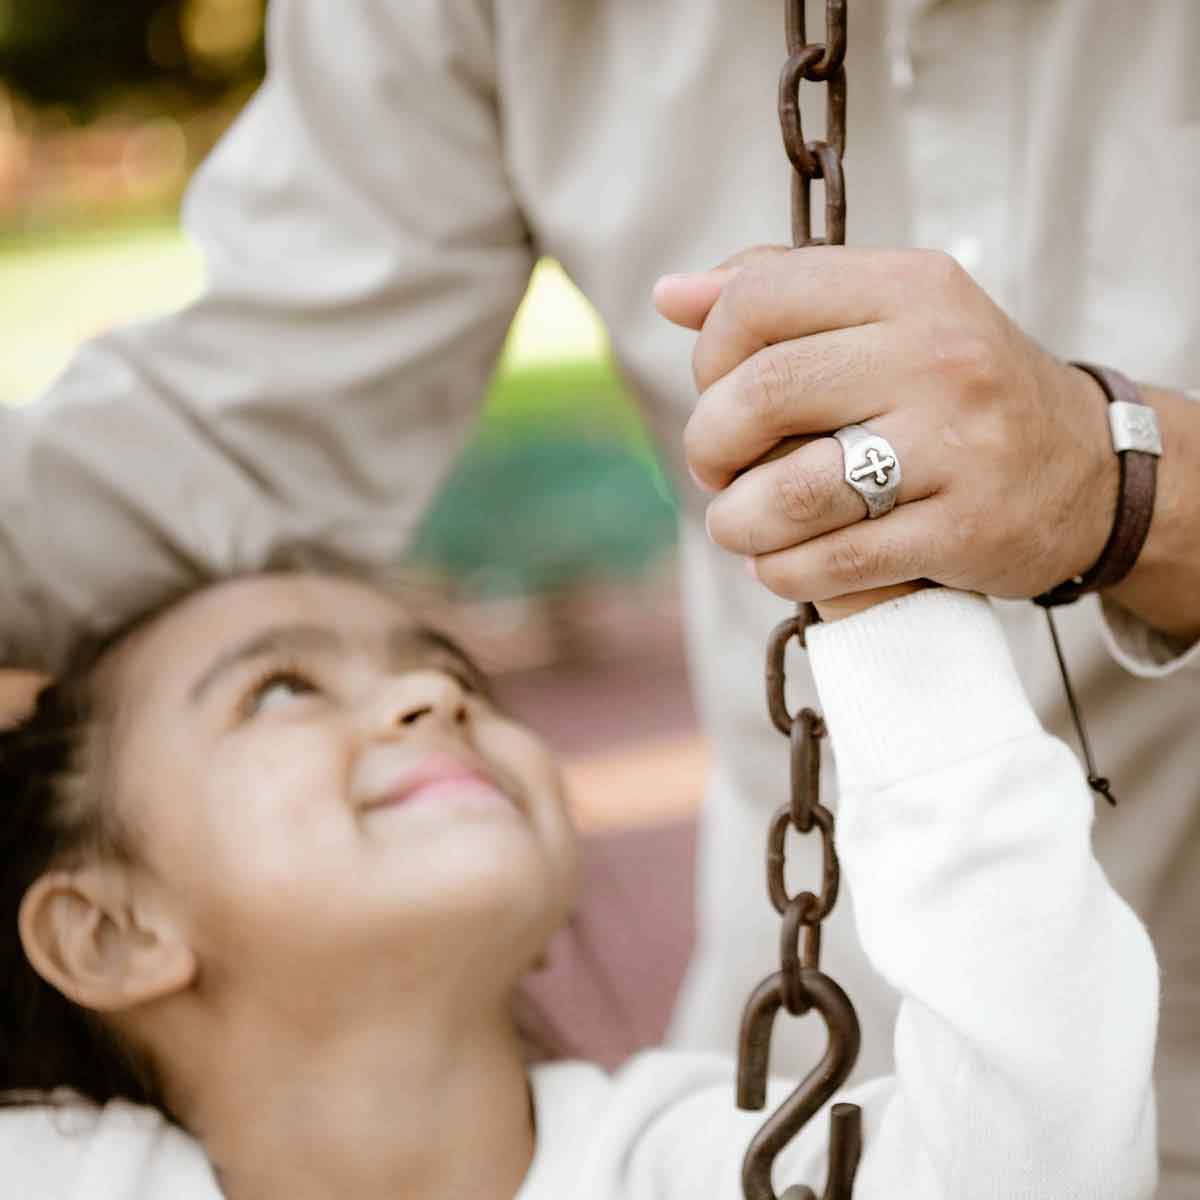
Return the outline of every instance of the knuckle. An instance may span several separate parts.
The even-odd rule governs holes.
[[[771,270],[772,259],[759,258],[747,263],[727,287],[732,312],[738,323],[752,329],[757,327],[764,311],[771,311],[776,299],[778,287]]]
[[[944,379],[971,395],[991,395],[1001,386],[1003,375],[1001,355],[994,339],[982,331],[972,328],[956,330],[953,334],[936,339],[935,354],[938,370]]]
[[[943,250],[932,249],[916,251],[920,259],[919,270],[928,286],[937,290],[954,291],[960,289],[969,278],[966,271],[952,255]]]
[[[789,253],[791,248],[784,245],[768,243],[759,243],[739,251],[721,263],[720,267],[740,267],[747,268],[775,262],[780,256]]]
[[[790,522],[803,525],[819,521],[828,514],[830,507],[830,496],[824,480],[813,472],[806,470],[790,456],[780,462],[776,485],[778,505],[781,512]]]
[[[804,599],[802,582],[798,579],[794,570],[783,561],[786,556],[770,555],[756,559],[756,571],[757,581],[770,592],[784,599],[797,600]]]
[[[840,537],[832,539],[826,554],[825,572],[834,585],[848,592],[863,589],[876,576],[877,556],[867,550],[852,537]]]
[[[745,386],[739,393],[744,401],[751,419],[772,430],[778,427],[782,414],[786,411],[793,382],[785,356],[780,352],[767,349],[758,353],[750,361]]]

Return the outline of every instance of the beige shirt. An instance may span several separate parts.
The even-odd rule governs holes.
[[[92,342],[39,404],[0,415],[0,643],[9,662],[58,662],[72,633],[114,620],[200,572],[256,565],[281,543],[315,539],[374,564],[393,562],[466,435],[512,313],[538,253],[557,257],[608,322],[615,354],[678,476],[681,428],[693,402],[689,336],[654,317],[648,291],[659,273],[708,266],[748,243],[787,240],[787,169],[774,114],[784,21],[778,0],[502,0],[274,0],[269,80],[193,185],[186,220],[206,252],[208,291],[184,314]],[[1057,354],[1111,363],[1137,378],[1193,388],[1200,380],[1200,71],[1200,5],[1184,0],[1119,5],[1096,0],[854,0],[851,17],[848,239],[857,244],[910,244],[948,248],[1028,332]],[[1098,815],[1095,843],[1114,883],[1151,927],[1164,974],[1158,1094],[1167,1200],[1200,1194],[1200,756],[1195,739],[1198,675],[1183,669],[1140,680],[1104,650],[1093,600],[1062,614],[1065,638],[1095,745],[1123,803]],[[786,793],[786,748],[765,719],[760,668],[768,629],[785,610],[704,537],[701,499],[681,477],[683,581],[697,693],[717,762],[700,840],[700,942],[673,1035],[683,1045],[732,1047],[743,995],[777,957],[777,923],[761,892],[765,817]],[[824,965],[853,995],[864,1021],[863,1073],[887,1070],[893,999],[866,966],[845,904],[826,940]],[[1042,619],[1029,605],[1006,604],[1003,615],[1027,689],[1051,729],[1070,736]],[[781,1068],[807,1069],[821,1048],[818,1022],[799,1022]],[[806,122],[819,131],[820,88],[805,88]]]

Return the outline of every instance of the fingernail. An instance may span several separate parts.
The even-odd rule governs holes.
[[[753,557],[745,557],[743,560],[743,565],[746,572],[751,578],[757,581],[758,577],[756,562]]]
[[[688,274],[671,273],[659,277],[654,284],[652,290],[652,299],[656,302],[661,298],[664,292],[669,291],[688,279]]]

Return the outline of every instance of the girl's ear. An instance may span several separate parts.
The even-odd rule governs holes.
[[[37,973],[72,1002],[98,1012],[120,1012],[186,989],[195,978],[197,966],[193,951],[167,916],[147,906],[131,904],[126,871],[112,864],[93,864],[70,870],[56,870],[43,875],[26,891],[19,909],[19,931],[25,953]]]

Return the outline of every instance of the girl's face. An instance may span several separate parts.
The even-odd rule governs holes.
[[[338,971],[372,962],[411,963],[414,976],[471,954],[477,967],[517,978],[568,914],[575,891],[576,851],[555,762],[538,739],[494,708],[475,669],[453,646],[415,623],[397,602],[368,587],[326,577],[262,576],[219,585],[188,599],[123,644],[106,666],[103,680],[117,700],[111,769],[117,814],[138,850],[137,862],[187,936],[204,980],[233,979],[293,998],[350,984]]]

